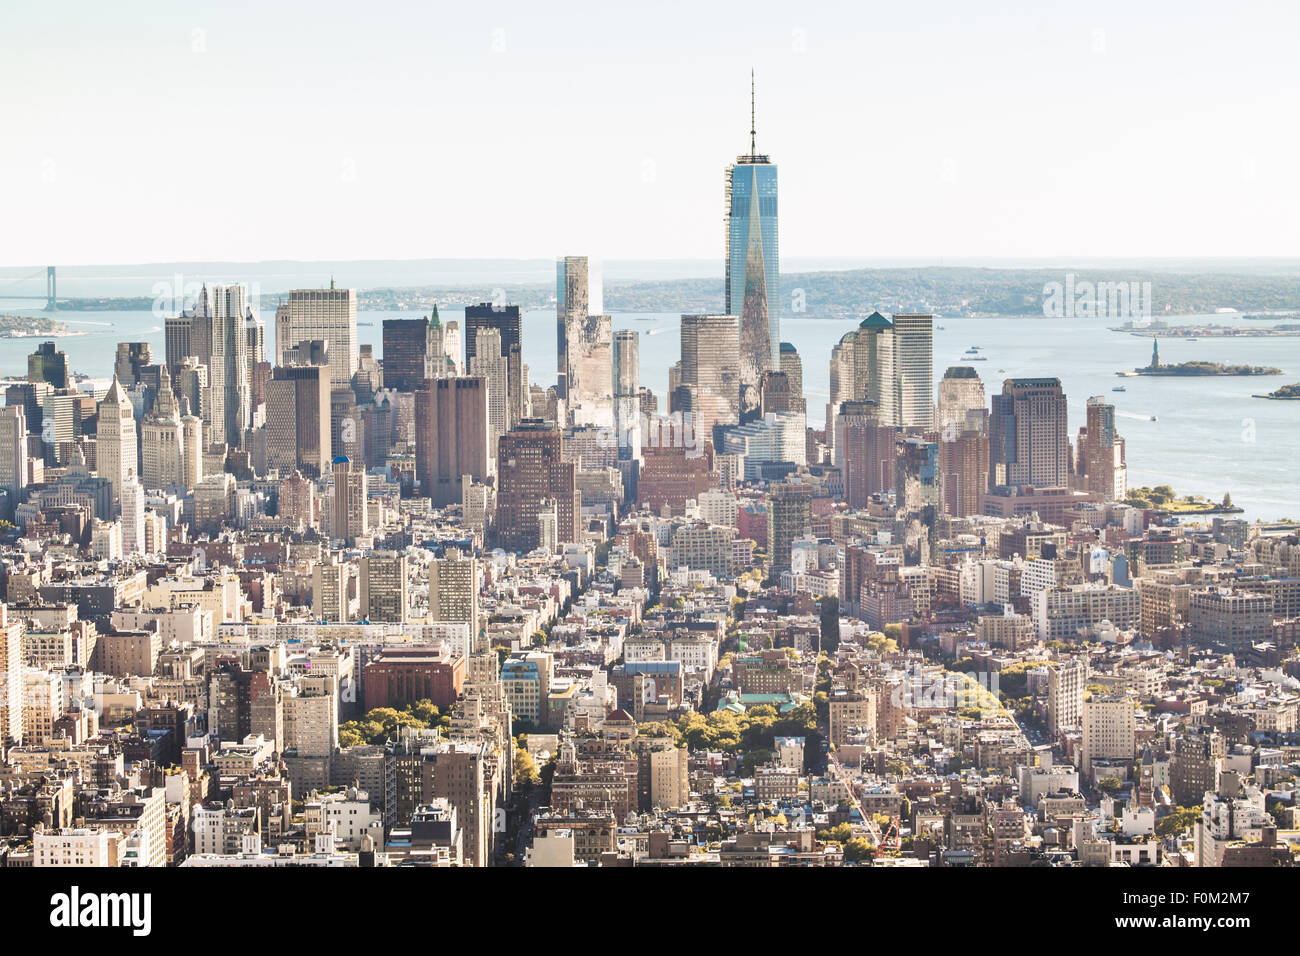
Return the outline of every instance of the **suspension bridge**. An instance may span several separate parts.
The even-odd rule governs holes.
[[[57,311],[58,306],[56,266],[48,266],[43,270],[35,272],[30,275],[8,280],[0,283],[0,301],[11,300],[38,301],[44,298],[46,302],[45,311]],[[13,291],[14,287],[27,283],[32,283],[40,279],[43,274],[47,283],[44,294],[37,292],[26,294],[18,294]]]

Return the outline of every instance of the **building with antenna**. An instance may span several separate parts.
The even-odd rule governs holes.
[[[739,317],[741,352],[741,385],[757,386],[763,372],[778,367],[780,296],[778,237],[778,197],[777,168],[767,155],[757,154],[754,85],[751,73],[751,147],[748,154],[739,156],[726,170],[725,195],[726,249],[724,313]]]

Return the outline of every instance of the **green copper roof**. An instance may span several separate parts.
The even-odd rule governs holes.
[[[863,329],[872,328],[880,328],[887,329],[892,328],[892,323],[886,318],[878,312],[874,312],[860,323],[859,328]]]

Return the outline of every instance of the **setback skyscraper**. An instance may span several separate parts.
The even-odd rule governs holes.
[[[1059,378],[1020,378],[1005,380],[1003,394],[993,396],[990,423],[990,486],[1070,487],[1069,442],[1066,399]]]
[[[283,362],[285,351],[305,341],[322,340],[327,343],[327,354],[331,371],[331,382],[334,387],[349,387],[358,364],[357,319],[358,302],[356,289],[336,289],[331,281],[330,289],[292,289],[288,301],[280,304],[276,312],[276,361]]]
[[[242,286],[215,286],[210,290],[204,285],[191,313],[190,346],[199,363],[207,368],[207,401],[201,402],[207,415],[208,439],[212,445],[239,446],[251,421],[252,407],[251,384],[249,376],[246,289]]]
[[[477,334],[480,329],[490,328],[498,331],[501,354],[506,358],[508,366],[508,425],[512,427],[517,421],[528,415],[528,389],[522,358],[521,314],[519,306],[482,303],[476,306],[468,306],[465,311],[466,320],[465,339],[466,364],[468,369],[476,357],[477,347]]]

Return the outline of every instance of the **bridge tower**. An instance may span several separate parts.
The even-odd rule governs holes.
[[[44,311],[57,311],[56,290],[56,267],[52,266],[47,266],[47,304]]]

